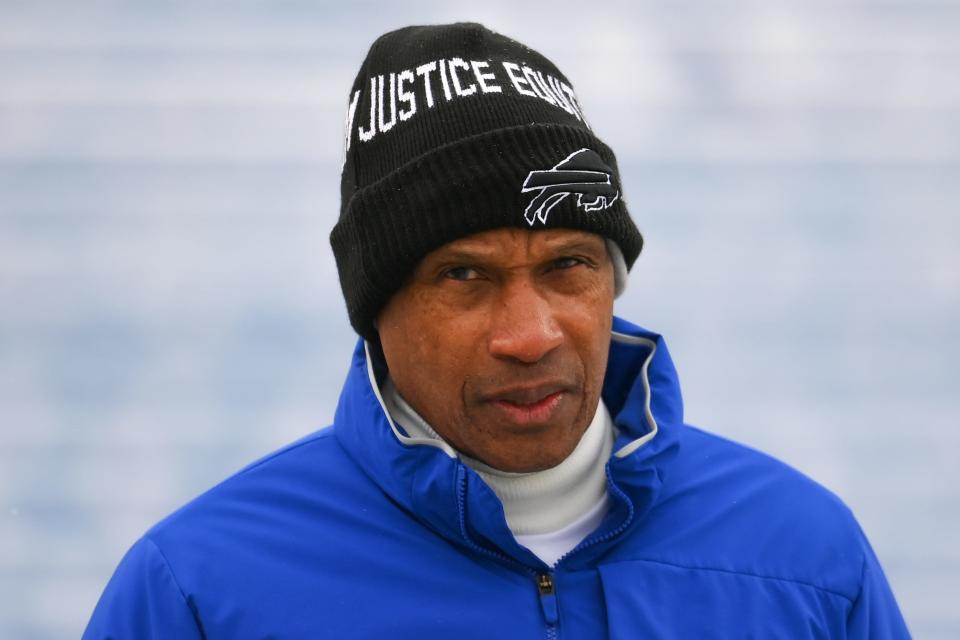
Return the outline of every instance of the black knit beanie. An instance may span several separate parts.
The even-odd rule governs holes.
[[[513,227],[531,230],[570,228],[592,232],[615,241],[629,268],[640,253],[643,239],[626,210],[614,153],[592,133],[569,81],[548,59],[522,44],[473,22],[447,25],[413,26],[386,33],[373,43],[356,77],[349,97],[341,185],[341,212],[330,238],[351,323],[360,336],[373,340],[375,317],[427,253],[455,239],[494,228]]]

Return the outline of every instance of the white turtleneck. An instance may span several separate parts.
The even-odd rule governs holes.
[[[607,511],[608,501],[605,465],[612,451],[614,436],[613,421],[601,399],[593,419],[571,454],[555,467],[535,472],[519,473],[498,470],[458,452],[460,459],[480,475],[502,502],[508,526],[518,541],[551,566],[598,527]],[[412,437],[442,439],[418,413],[401,397],[388,376],[382,387],[384,404],[391,417]]]

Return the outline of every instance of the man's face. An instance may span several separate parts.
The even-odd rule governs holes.
[[[555,466],[572,452],[592,419],[598,405],[607,362],[614,296],[613,268],[603,238],[592,233],[562,229],[532,232],[518,229],[497,229],[456,240],[430,253],[421,261],[407,283],[390,299],[376,321],[391,377],[400,394],[439,434],[460,451],[495,468],[514,472],[539,470]]]

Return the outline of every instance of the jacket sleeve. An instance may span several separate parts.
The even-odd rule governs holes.
[[[878,640],[911,638],[911,637],[891,589],[884,575],[879,562],[866,537],[860,529],[860,536],[863,553],[863,564],[861,575],[860,591],[847,618],[847,638]]]
[[[132,639],[143,640],[176,638],[186,640],[200,640],[202,633],[189,602],[180,588],[163,554],[153,541],[145,536],[135,544],[123,558],[103,593],[82,636],[83,640],[121,640]]]

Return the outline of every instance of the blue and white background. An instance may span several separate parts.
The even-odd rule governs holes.
[[[690,422],[771,452],[830,487],[851,505],[875,546],[913,632],[920,638],[960,638],[960,86],[960,2],[925,0],[609,0],[605,2],[389,2],[0,0],[0,639],[76,638],[123,551],[155,520],[256,457],[329,422],[353,343],[327,238],[337,215],[342,129],[348,89],[370,42],[381,32],[408,24],[477,19],[542,51],[570,76],[594,129],[617,150],[627,200],[648,242],[617,312],[664,334],[682,374]]]

